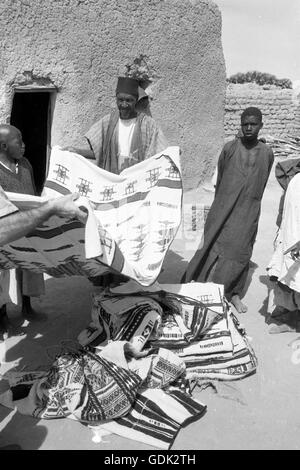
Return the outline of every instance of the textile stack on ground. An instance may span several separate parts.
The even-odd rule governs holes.
[[[169,351],[161,349],[143,359],[129,360],[125,354],[124,342],[117,341],[108,345],[101,351],[93,352],[85,349],[74,352],[70,351],[58,356],[49,371],[37,372],[9,373],[6,378],[9,382],[10,388],[0,396],[0,404],[10,408],[16,408],[20,413],[46,419],[69,418],[91,425],[96,431],[103,422],[108,431],[164,449],[170,448],[180,428],[185,424],[201,417],[206,412],[206,406],[191,397],[182,388],[185,378],[185,366],[182,360]]]
[[[243,330],[224,299],[224,286],[211,283],[197,283],[193,283],[173,285],[157,285],[151,291],[139,290],[138,286],[130,293],[130,284],[104,291],[94,298],[94,305],[92,311],[92,322],[78,337],[79,343],[97,348],[116,340],[129,341],[141,350],[143,348],[165,348],[174,352],[185,362],[187,378],[194,380],[206,378],[212,379],[233,380],[245,377],[256,371],[257,361],[254,353]]]
[[[86,207],[90,214],[85,227],[79,220],[67,220],[57,217],[52,217],[42,225],[25,237],[0,248],[0,269],[8,269],[18,267],[35,272],[44,272],[54,277],[78,275],[93,277],[109,272],[117,272],[134,279],[143,285],[151,285],[159,274],[166,253],[175,236],[181,221],[182,185],[180,171],[178,147],[169,147],[163,152],[125,170],[119,175],[112,174],[99,168],[81,156],[54,148],[51,154],[49,172],[42,197],[38,197],[8,193],[10,199],[19,209],[26,209],[42,204],[45,200],[74,192],[80,193],[81,197],[78,204]],[[89,200],[94,205],[92,210]]]
[[[289,136],[286,138],[277,138],[270,135],[264,135],[266,142],[272,148],[275,157],[286,158],[295,158],[300,157],[300,138],[296,136]]]

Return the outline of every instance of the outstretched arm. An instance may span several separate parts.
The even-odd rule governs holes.
[[[83,222],[85,222],[87,216],[74,202],[79,196],[75,193],[55,199],[53,199],[41,205],[40,207],[25,211],[13,213],[5,216],[0,219],[0,246],[14,241],[25,236],[43,222],[53,215],[71,218],[77,218]]]
[[[86,158],[91,159],[95,159],[95,156],[93,150],[89,148],[80,148],[69,146],[70,147],[65,147],[60,150],[69,151],[78,154]]]

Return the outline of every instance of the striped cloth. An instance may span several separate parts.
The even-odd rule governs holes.
[[[127,284],[105,292],[95,298],[93,310],[94,325],[99,325],[95,338],[91,335],[87,339],[87,343],[96,347],[104,346],[107,340],[127,340],[141,347],[162,348],[170,350],[183,360],[186,366],[186,377],[193,380],[206,378],[211,379],[233,380],[242,378],[255,372],[257,367],[257,359],[244,331],[230,309],[228,304],[224,298],[224,286],[212,283],[194,283],[161,285],[148,291],[144,287],[139,296],[136,290],[132,293],[124,294]],[[130,290],[130,282],[126,289]]]
[[[101,435],[101,431],[105,430],[123,437],[162,449],[166,450],[170,449],[180,429],[188,422],[189,423],[202,417],[206,411],[207,407],[180,390],[171,390],[167,392],[159,389],[147,390],[141,393],[138,393],[133,407],[126,416],[105,424],[99,426],[95,425],[89,425],[97,436],[97,430]]]
[[[51,152],[49,172],[42,198],[38,197],[8,193],[10,200],[22,210],[40,204],[50,198],[78,191],[82,197],[78,204],[85,205],[89,208],[89,217],[85,228],[79,220],[69,220],[53,217],[25,237],[2,247],[0,251],[0,269],[19,267],[36,272],[45,272],[54,277],[77,275],[95,277],[109,271],[118,272],[133,279],[144,285],[151,285],[158,276],[166,253],[177,232],[181,219],[182,182],[179,170],[179,147],[169,147],[165,151],[123,171],[120,175],[109,173],[99,168],[79,155],[64,151],[56,147]],[[88,200],[93,201],[94,211],[88,204]]]
[[[183,362],[172,353],[162,349],[147,358],[126,362],[124,355],[123,343],[117,342],[100,351],[94,352],[87,350],[65,353],[57,357],[48,372],[9,372],[6,378],[9,380],[10,388],[0,396],[0,404],[10,408],[16,408],[20,413],[46,419],[69,418],[98,427],[104,423],[109,431],[164,449],[170,448],[180,428],[189,421],[201,418],[207,407],[193,399],[181,388],[180,383],[184,383],[185,367]]]

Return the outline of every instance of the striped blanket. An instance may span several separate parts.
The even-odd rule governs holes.
[[[120,436],[162,449],[168,450],[172,445],[179,430],[187,423],[200,418],[206,411],[206,406],[180,390],[171,390],[167,392],[159,389],[147,390],[141,393],[138,393],[133,407],[128,414],[123,417],[102,425],[90,425],[95,435],[100,434],[104,431],[116,434]]]
[[[103,292],[94,298],[93,320],[89,327],[79,336],[79,342],[83,337],[88,345],[100,348],[108,342],[116,339],[129,341],[136,345],[140,351],[144,347],[165,348],[174,352],[185,362],[187,378],[195,380],[205,378],[212,379],[233,380],[242,378],[256,371],[257,361],[253,350],[247,339],[245,332],[232,312],[223,297],[224,289],[222,285],[210,283],[197,283],[193,283],[173,285],[157,285],[157,290],[134,292],[124,295],[126,285]],[[87,333],[92,327],[92,334]]]
[[[18,267],[36,272],[44,272],[55,277],[78,275],[93,277],[103,274],[108,271],[121,273],[147,286],[152,284],[158,276],[166,253],[177,232],[181,219],[182,184],[179,166],[179,147],[169,147],[163,152],[125,170],[119,175],[112,174],[101,169],[79,155],[61,150],[56,146],[51,153],[49,170],[42,197],[38,197],[8,193],[9,198],[20,210],[36,206],[48,199],[72,192],[79,192],[81,196],[78,204],[88,207],[89,215],[86,226],[77,220],[69,220],[53,217],[25,237],[2,247],[0,251],[0,269],[8,269]],[[93,204],[93,210],[89,204],[90,200]]]
[[[81,351],[64,353],[56,358],[48,372],[11,372],[6,375],[11,388],[0,396],[0,404],[12,408],[16,408],[20,413],[38,418],[51,419],[67,417],[97,427],[105,422],[109,431],[162,448],[168,449],[172,444],[181,426],[189,420],[200,418],[207,408],[180,389],[180,385],[185,375],[185,364],[171,352],[161,349],[156,353],[141,359],[127,360],[124,353],[124,342],[113,342],[100,352],[95,352],[85,349]]]

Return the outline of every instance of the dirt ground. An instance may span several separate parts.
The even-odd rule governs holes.
[[[266,312],[268,289],[266,267],[273,252],[273,241],[276,229],[275,223],[281,191],[275,179],[274,168],[264,196],[258,235],[253,254],[248,286],[244,299],[249,308],[247,313],[238,316],[251,340],[259,362],[257,373],[240,381],[228,382],[218,382],[215,389],[209,387],[202,391],[195,389],[194,396],[207,405],[207,412],[201,419],[182,429],[175,440],[172,450],[231,449],[300,449],[300,411],[297,406],[300,380],[300,364],[295,358],[294,341],[300,337],[300,333],[268,334],[269,322]],[[46,321],[29,324],[26,329],[26,336],[9,337],[0,351],[2,358],[2,373],[14,367],[32,369],[49,363],[62,346],[61,341],[73,341],[90,320],[91,294],[92,287],[86,279],[79,277],[62,279],[46,279],[46,296],[34,303],[35,308],[47,315]],[[0,406],[0,446],[16,443],[24,449],[60,450],[131,450],[140,449],[155,450],[152,447],[113,435],[105,436],[100,443],[93,442],[91,430],[79,423],[68,419],[40,420],[25,416]],[[162,283],[178,282],[199,241],[198,237],[188,241],[179,236],[173,243],[164,263],[164,269],[158,280]],[[185,195],[185,203],[208,201],[212,199],[212,193],[200,189]],[[20,320],[18,312],[12,309],[10,313],[15,322]],[[0,391],[4,386],[4,381],[0,382]]]

